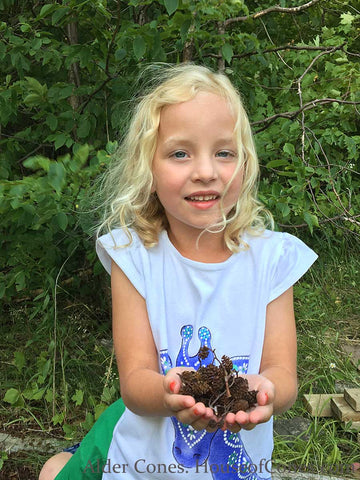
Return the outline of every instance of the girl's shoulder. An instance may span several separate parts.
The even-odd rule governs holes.
[[[97,238],[96,243],[104,248],[111,248],[115,249],[120,248],[124,248],[128,247],[134,249],[143,246],[142,242],[139,237],[137,233],[133,229],[129,228],[116,228],[101,236]]]
[[[256,249],[281,250],[292,247],[297,248],[304,248],[309,249],[305,243],[297,237],[288,233],[269,230],[265,229],[262,233],[256,234],[246,233],[244,237],[244,241],[248,244],[250,248]]]
[[[244,239],[249,246],[249,254],[261,261],[265,261],[265,260],[274,265],[281,263],[283,265],[287,263],[292,264],[295,262],[303,262],[311,264],[316,260],[317,254],[302,241],[297,237],[288,233],[266,230],[260,235],[251,235],[247,234]]]

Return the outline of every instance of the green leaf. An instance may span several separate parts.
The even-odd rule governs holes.
[[[117,141],[111,142],[113,141],[108,141],[106,145],[106,152],[111,155],[115,154],[116,151],[118,147],[118,143]]]
[[[35,93],[31,93],[24,98],[24,104],[30,107],[40,105],[43,101],[43,97]]]
[[[222,47],[222,55],[223,57],[227,62],[229,65],[231,62],[231,60],[233,56],[233,49],[231,45],[227,43],[225,43]]]
[[[179,1],[177,0],[164,0],[164,4],[166,9],[169,16],[173,14],[177,9],[179,4]]]
[[[141,36],[136,36],[133,43],[133,50],[135,55],[138,60],[143,57],[144,54],[146,50],[146,46],[144,38]]]
[[[46,378],[49,372],[51,365],[51,361],[49,360],[47,360],[43,365],[41,369],[41,373],[44,378]],[[47,296],[48,298],[48,295]]]
[[[59,133],[61,134],[56,135],[56,138],[54,144],[56,150],[60,148],[66,143],[67,137],[64,133]]]
[[[58,414],[55,414],[52,418],[53,425],[62,424],[64,421],[65,416],[65,412],[62,412]]]
[[[16,287],[16,291],[20,291],[23,290],[26,284],[26,279],[25,272],[23,271],[21,271],[17,273],[16,277],[16,281],[15,283]]]
[[[20,397],[20,393],[17,389],[13,388],[11,388],[7,390],[3,399],[3,401],[4,401],[11,404],[12,405],[14,405],[19,401]]]
[[[192,20],[188,19],[183,22],[182,23],[180,29],[180,33],[182,41],[183,42],[185,42],[189,29],[191,25],[191,21]]]
[[[22,163],[25,167],[30,169],[34,171],[41,169],[48,173],[49,170],[51,161],[47,158],[42,156],[35,156],[27,159]]]
[[[83,390],[79,390],[77,389],[75,393],[71,398],[74,401],[76,406],[78,406],[82,405],[84,396],[84,394]]]
[[[23,396],[28,400],[39,400],[43,397],[46,390],[45,388],[39,388],[37,384],[33,382],[32,386],[23,391]]]
[[[20,351],[16,351],[14,354],[14,358],[12,363],[14,364],[19,371],[21,371],[23,367],[24,367],[26,362],[24,353]]]
[[[65,231],[68,225],[68,219],[67,215],[63,212],[58,212],[56,216],[55,217],[55,222],[59,227],[61,230]]]
[[[275,168],[281,166],[289,165],[289,164],[288,160],[284,159],[274,159],[276,160],[272,160],[266,164],[266,168]]]
[[[290,208],[288,204],[284,203],[277,203],[276,207],[279,211],[280,210],[282,217],[287,217],[290,213]]]
[[[339,22],[343,25],[351,25],[353,22],[355,18],[355,16],[348,12],[340,15],[341,19],[341,22]]]
[[[283,145],[283,150],[284,152],[289,154],[291,157],[295,156],[295,149],[294,145],[289,143],[285,143],[284,147]]]
[[[56,4],[46,4],[41,8],[39,16],[38,15],[37,19],[41,19],[45,17],[51,12],[55,9],[56,9]]]
[[[120,48],[115,51],[115,58],[118,62],[119,61],[123,60],[126,56],[127,53],[125,49],[124,48]]]
[[[71,159],[69,165],[70,170],[74,173],[78,172],[81,167],[85,164],[88,158],[89,154],[89,146],[87,143],[76,148],[75,151],[72,161]]]
[[[42,85],[38,80],[32,77],[26,76],[25,78],[27,81],[27,85],[29,89],[41,96],[46,92],[47,88],[47,86],[46,85]]]
[[[309,227],[310,232],[313,233],[313,227],[316,226],[318,227],[319,225],[317,216],[308,212],[304,212],[304,219],[307,224]]]
[[[24,33],[28,32],[32,29],[31,28],[29,24],[22,24],[20,28],[20,30]]]
[[[104,387],[101,397],[101,401],[109,405],[110,404],[114,401],[115,393],[116,395],[116,390],[114,386],[110,386],[112,387]]]
[[[99,420],[98,419],[102,413],[106,410],[108,406],[102,403],[95,405],[94,413],[95,415],[95,420]]]
[[[52,25],[56,25],[57,24],[62,20],[64,16],[66,16],[70,9],[67,7],[64,8],[60,7],[53,13],[52,18]]]
[[[3,467],[5,462],[8,458],[8,456],[5,452],[1,452],[0,455],[1,455],[0,458],[0,471]]]
[[[79,125],[77,130],[77,134],[79,138],[85,138],[89,135],[91,128],[91,124],[90,119],[88,115],[82,115],[80,118]]]
[[[93,426],[94,422],[94,416],[89,412],[87,412],[86,416],[85,421],[81,423],[81,425],[84,429],[88,431]]]
[[[45,122],[53,132],[56,131],[58,125],[58,121],[54,114],[49,114],[46,118]]]
[[[66,175],[64,167],[61,163],[56,162],[52,162],[49,169],[48,176],[48,181],[51,187],[52,186],[59,193],[65,184],[66,179]]]
[[[46,402],[51,403],[53,402],[53,391],[50,389],[49,388],[46,392],[45,397],[44,397],[46,401]]]

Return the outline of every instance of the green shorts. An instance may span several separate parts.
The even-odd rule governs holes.
[[[64,467],[55,478],[55,480],[101,480],[103,472],[103,467],[107,460],[109,447],[113,437],[113,432],[116,425],[121,416],[124,412],[125,406],[121,398],[105,410],[88,433],[81,442],[79,447]]]

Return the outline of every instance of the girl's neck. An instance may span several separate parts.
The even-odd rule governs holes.
[[[183,257],[196,261],[206,263],[220,263],[226,261],[232,254],[232,253],[225,244],[224,239],[223,232],[215,233],[205,232],[200,236],[201,232],[200,230],[194,235],[183,235],[175,234],[172,230],[168,229],[168,236],[170,241]]]

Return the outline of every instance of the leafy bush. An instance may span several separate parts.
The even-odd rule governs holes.
[[[62,264],[70,273],[94,264],[93,244],[88,235],[92,216],[81,215],[77,206],[86,198],[88,189],[107,162],[105,148],[124,133],[134,94],[142,91],[142,81],[137,82],[138,75],[149,62],[174,62],[191,60],[226,72],[242,93],[253,127],[262,169],[260,197],[273,213],[280,228],[294,230],[301,235],[313,234],[321,228],[329,242],[342,242],[345,234],[360,235],[359,206],[359,75],[358,34],[359,14],[349,1],[315,0],[299,5],[295,0],[281,1],[278,7],[270,1],[257,2],[237,0],[142,0],[97,2],[68,0],[61,2],[22,4],[13,0],[1,0],[0,7],[2,14],[0,52],[0,120],[1,124],[0,147],[0,208],[4,233],[1,242],[0,296],[8,300],[22,292],[36,291],[52,289]]]

